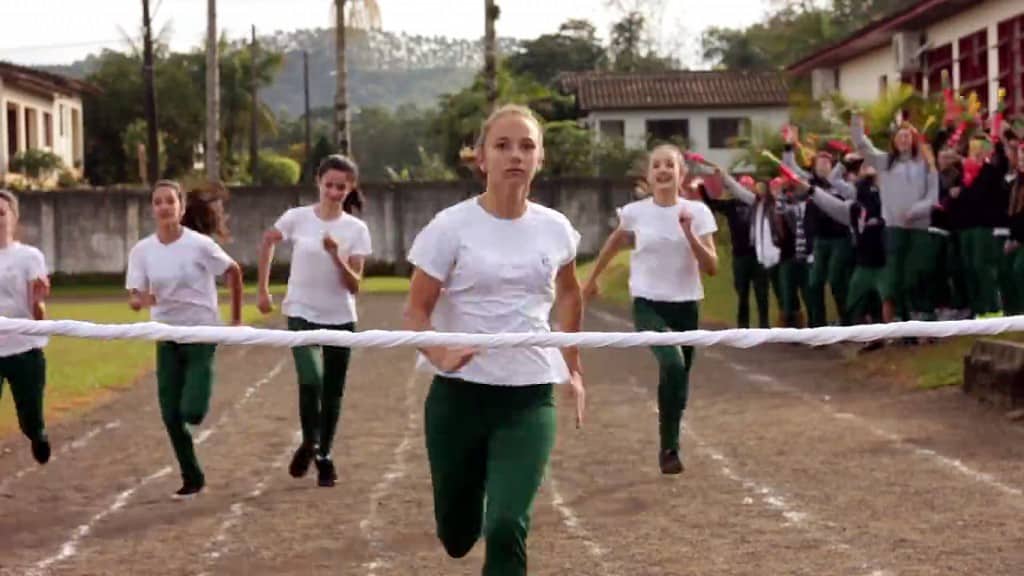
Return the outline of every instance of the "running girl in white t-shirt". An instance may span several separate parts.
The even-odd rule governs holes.
[[[598,278],[613,257],[622,249],[632,249],[629,287],[633,302],[634,321],[638,331],[692,331],[698,327],[699,311],[698,303],[704,296],[700,273],[713,275],[717,272],[718,260],[713,237],[717,224],[709,208],[703,203],[681,198],[679,193],[687,172],[681,151],[671,144],[654,148],[650,155],[646,187],[654,193],[650,197],[626,205],[619,211],[620,225],[606,240],[583,292],[588,298],[598,293]],[[660,433],[659,465],[664,474],[678,474],[684,470],[679,453],[679,430],[689,391],[689,375],[693,362],[692,347],[665,346],[652,348],[660,369],[658,393]]]
[[[231,324],[240,325],[243,283],[241,269],[208,234],[226,232],[222,211],[217,205],[223,199],[198,192],[189,195],[189,222],[200,229],[194,230],[182,225],[185,208],[180,185],[172,180],[156,183],[151,196],[156,232],[139,241],[130,252],[126,280],[130,307],[135,311],[149,306],[152,321],[185,326],[220,324],[216,282],[218,276],[224,275],[231,290]],[[162,340],[156,345],[158,391],[161,413],[181,470],[183,485],[174,496],[189,497],[203,491],[205,479],[194,451],[192,437],[187,425],[198,426],[208,413],[214,376],[215,344],[184,344]]]
[[[0,317],[41,320],[45,318],[45,300],[50,288],[44,256],[37,248],[20,243],[15,239],[19,215],[19,204],[13,193],[0,189]],[[46,362],[43,351],[48,342],[47,336],[0,335],[0,395],[5,379],[10,386],[21,431],[31,442],[32,455],[38,463],[45,464],[51,456],[51,446],[45,428],[43,408],[46,376]]]
[[[563,214],[528,201],[531,185],[544,157],[541,126],[529,108],[508,105],[494,112],[483,126],[477,149],[477,165],[486,178],[486,192],[442,211],[417,236],[408,257],[415,267],[406,312],[407,329],[478,333],[546,332],[553,304],[561,331],[579,331],[583,305],[574,266],[579,235]],[[582,420],[583,398],[582,368],[577,348],[555,350],[539,348],[479,350],[440,348],[422,349],[437,374],[430,389],[425,408],[426,441],[433,485],[437,534],[449,555],[459,558],[467,554],[483,532],[487,542],[483,575],[523,575],[527,574],[526,541],[533,501],[543,477],[555,439],[556,415],[552,385],[568,381],[576,398],[577,424]]]
[[[371,254],[370,234],[365,222],[343,210],[349,195],[358,195],[358,166],[342,155],[331,155],[322,161],[316,174],[321,198],[316,204],[290,209],[264,235],[259,262],[259,309],[265,314],[274,309],[269,287],[270,268],[276,243],[290,241],[292,248],[287,293],[282,305],[290,330],[328,329],[354,331],[357,319],[355,297],[359,290],[366,257]],[[304,439],[293,456],[289,469],[291,476],[304,477],[315,455],[319,486],[334,486],[338,476],[331,458],[331,449],[339,419],[350,353],[350,348],[309,346],[292,348],[298,380],[300,420]]]

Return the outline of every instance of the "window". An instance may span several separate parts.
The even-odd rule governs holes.
[[[952,71],[953,63],[953,57],[952,44],[949,43],[927,51],[924,56],[923,67],[924,74],[928,79],[928,94],[932,95],[937,94],[941,94],[942,86],[942,74],[944,70],[948,76],[950,87],[952,87],[953,77]]]
[[[689,140],[689,123],[688,119],[672,119],[670,120],[648,120],[646,123],[646,131],[650,140],[655,141],[666,142],[679,139]]]
[[[59,129],[59,133],[62,138],[65,134],[65,115],[64,113],[65,109],[63,105],[59,105],[59,116],[58,121]]]
[[[998,26],[998,48],[999,58],[998,85],[1006,90],[1007,116],[1014,116],[1024,114],[1024,13],[1016,17],[1000,22]]]
[[[979,101],[983,107],[988,108],[989,88],[987,39],[987,30],[983,29],[959,39],[959,55],[958,64],[960,72],[960,79],[959,92],[966,97],[975,92]]]
[[[623,140],[625,135],[625,122],[622,120],[600,120],[599,129],[601,137],[616,140]]]
[[[879,96],[885,96],[888,92],[888,76],[884,74],[880,76],[878,85],[879,89]]]
[[[44,112],[43,115],[44,146],[49,149],[53,149],[53,118],[51,112]]]
[[[734,140],[738,137],[750,135],[750,120],[747,118],[711,118],[709,121],[709,142],[710,148],[731,148],[735,146]]]

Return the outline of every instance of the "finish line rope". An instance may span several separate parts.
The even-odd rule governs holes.
[[[375,330],[359,332],[320,330],[298,332],[247,327],[201,326],[173,326],[152,322],[128,324],[99,324],[70,320],[36,320],[0,318],[0,334],[44,335],[108,340],[123,339],[285,347],[320,345],[355,348],[378,348],[439,346],[489,348],[547,347],[619,348],[678,345],[699,347],[720,346],[748,348],[771,343],[791,343],[818,346],[846,341],[865,342],[882,339],[912,337],[927,338],[991,335],[1024,330],[1024,315],[1007,317],[970,320],[927,322],[914,321],[897,323],[803,329],[782,328],[758,329],[697,330],[684,332],[577,332],[477,334]]]

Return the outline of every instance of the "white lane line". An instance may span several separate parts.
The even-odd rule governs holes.
[[[33,575],[44,574],[50,567],[76,556],[81,541],[89,535],[97,524],[123,508],[136,492],[148,484],[171,473],[172,469],[169,465],[144,478],[131,487],[118,494],[111,505],[91,518],[73,531],[57,553],[38,562],[29,573]],[[195,441],[196,446],[204,443],[216,430],[230,419],[230,415],[244,405],[254,395],[257,390],[280,373],[284,366],[286,360],[282,358],[265,377],[252,384],[247,390],[245,395],[233,405],[223,412],[218,422],[198,436]],[[253,389],[253,394],[247,393]]]
[[[232,504],[223,519],[214,538],[208,543],[203,558],[207,569],[229,550],[229,533],[241,522],[242,518],[249,510],[247,503],[260,497],[264,492],[271,479],[283,469],[291,455],[302,440],[302,430],[297,430],[293,435],[290,445],[272,463],[269,470],[263,475],[250,492]],[[198,576],[210,576],[208,570],[203,570]]]
[[[116,429],[121,426],[121,420],[115,420],[108,423],[94,427],[85,434],[60,448],[51,458],[47,466],[52,467],[53,462],[57,460],[65,457],[73,451],[79,450],[89,445],[94,438],[104,432]],[[7,492],[9,486],[27,475],[42,469],[44,467],[37,465],[32,465],[17,472],[0,483],[0,496],[5,497],[13,497],[13,495]]]
[[[547,481],[551,494],[552,504],[561,517],[563,524],[574,537],[583,542],[589,553],[600,564],[601,574],[610,575],[615,574],[605,559],[608,549],[596,541],[587,529],[583,525],[579,517],[564,499],[559,489],[557,481],[549,463]]]
[[[408,459],[418,427],[420,411],[416,404],[415,385],[418,379],[418,371],[414,365],[407,379],[404,392],[405,396],[406,421],[402,439],[393,451],[392,461],[387,470],[370,492],[368,514],[358,525],[374,556],[372,560],[364,564],[368,576],[374,576],[381,570],[390,565],[389,557],[393,555],[385,550],[379,534],[379,508],[381,503],[389,494],[397,481],[407,475],[409,466]]]

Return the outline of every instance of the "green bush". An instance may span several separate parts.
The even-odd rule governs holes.
[[[261,152],[259,156],[258,173],[258,180],[259,185],[276,186],[290,186],[298,183],[301,175],[301,167],[299,163],[291,158],[270,152]]]
[[[63,163],[60,157],[51,151],[40,149],[31,149],[19,153],[12,158],[10,164],[11,168],[14,172],[23,174],[33,181],[40,181],[63,167]]]

